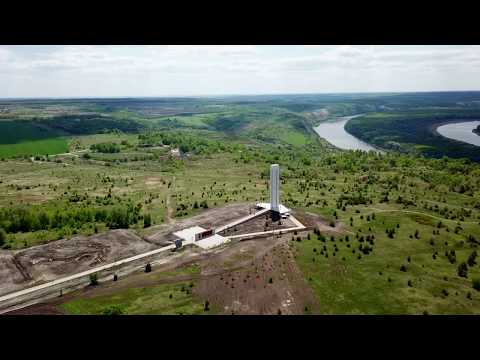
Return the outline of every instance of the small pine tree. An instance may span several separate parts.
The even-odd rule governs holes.
[[[459,277],[462,277],[467,278],[468,276],[468,267],[466,263],[464,262],[463,262],[459,264],[457,271]]]
[[[473,267],[476,263],[476,261],[477,253],[475,249],[470,255],[467,261],[468,266]]]
[[[7,235],[4,229],[2,228],[0,228],[0,247],[1,247],[5,244],[7,237]]]
[[[98,277],[96,273],[90,275],[90,285],[92,286],[94,286],[98,285]]]
[[[150,227],[152,222],[151,219],[151,215],[149,214],[145,214],[144,217],[144,228]]]
[[[472,285],[473,289],[478,290],[476,291],[480,291],[480,278],[477,278],[472,280]]]

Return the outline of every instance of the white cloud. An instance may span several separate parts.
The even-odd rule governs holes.
[[[0,47],[0,96],[150,96],[235,93],[260,93],[366,91],[446,90],[475,89],[480,83],[480,46],[241,46],[229,45],[221,46],[175,45],[171,46],[20,46]]]

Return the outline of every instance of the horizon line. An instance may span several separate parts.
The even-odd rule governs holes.
[[[22,97],[0,97],[0,100],[71,100],[94,99],[147,99],[170,98],[215,98],[251,96],[281,96],[304,95],[346,95],[369,94],[403,94],[426,93],[450,93],[473,92],[480,92],[480,90],[413,90],[411,91],[377,91],[333,92],[303,92],[281,93],[254,93],[220,94],[211,94],[197,95],[193,94],[187,95],[132,95],[110,96],[77,96],[55,97],[57,96],[45,97],[30,96]]]

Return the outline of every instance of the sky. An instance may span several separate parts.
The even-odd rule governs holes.
[[[446,91],[480,90],[480,46],[380,46],[362,45],[350,46],[296,45],[292,46],[276,45],[262,46],[230,45],[214,46],[210,45],[106,46],[101,45],[63,46],[0,46],[0,98],[57,97],[111,97],[134,96],[150,97],[163,96],[197,96],[220,95],[369,92]]]

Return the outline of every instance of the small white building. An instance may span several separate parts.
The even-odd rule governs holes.
[[[182,245],[194,244],[204,249],[209,249],[223,244],[229,241],[229,239],[215,233],[215,231],[211,229],[205,229],[199,226],[195,226],[173,233],[173,235],[182,240]]]

